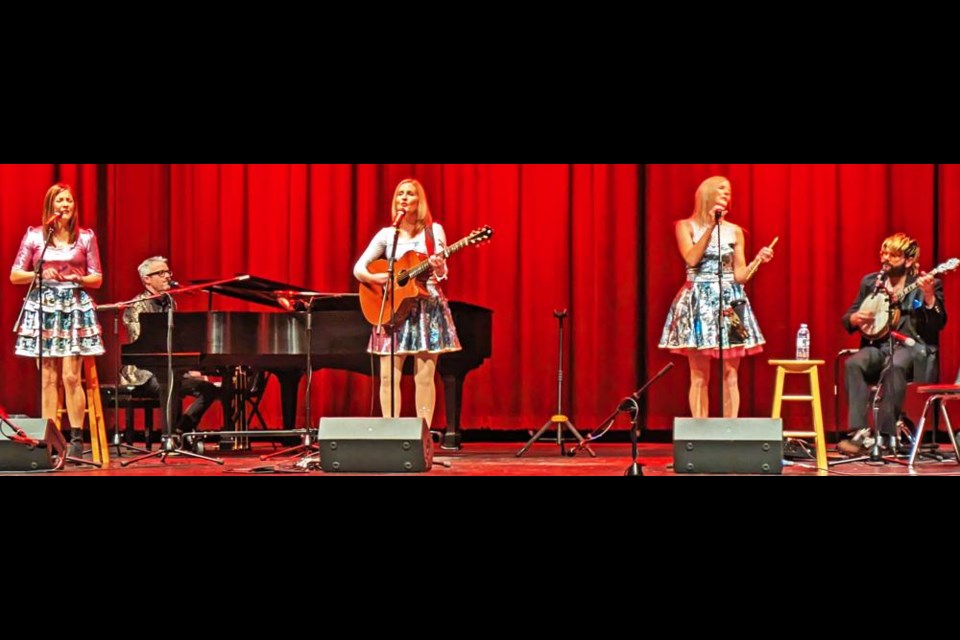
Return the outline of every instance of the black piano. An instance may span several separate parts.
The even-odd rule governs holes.
[[[358,294],[311,294],[302,288],[252,276],[247,279],[208,287],[213,306],[213,294],[229,296],[282,310],[296,300],[301,311],[243,312],[231,311],[175,312],[172,336],[173,380],[179,381],[186,371],[218,372],[241,365],[276,375],[280,384],[284,430],[295,428],[299,383],[307,368],[307,305],[309,305],[311,336],[310,361],[314,370],[325,368],[345,370],[371,375],[371,359],[366,350],[371,328],[361,313]],[[467,303],[451,301],[450,306],[463,351],[439,356],[438,370],[444,385],[447,426],[441,445],[448,449],[458,449],[461,443],[460,416],[464,378],[491,355],[492,310]],[[167,393],[167,315],[162,313],[140,315],[141,331],[138,340],[121,347],[121,362],[153,371],[161,385],[161,398]],[[412,372],[413,358],[407,358],[404,372]],[[379,365],[379,358],[374,358],[375,370]]]

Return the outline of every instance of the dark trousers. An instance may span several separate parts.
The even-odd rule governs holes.
[[[179,387],[179,397],[193,396],[195,400],[177,422],[177,430],[181,432],[195,431],[204,414],[218,397],[218,388],[212,382],[189,376],[184,376]],[[131,393],[136,397],[159,397],[160,391],[160,386],[155,376],[151,375],[149,379]],[[163,406],[163,398],[160,405]]]
[[[887,343],[880,348],[870,346],[864,347],[845,361],[845,380],[848,398],[848,425],[850,429],[857,429],[869,426],[868,414],[872,409],[873,397],[868,386],[877,383],[890,348]],[[881,434],[896,435],[896,423],[900,415],[907,388],[907,383],[912,375],[914,356],[910,349],[897,346],[894,351],[892,367],[884,374],[881,399],[879,404],[878,429]]]

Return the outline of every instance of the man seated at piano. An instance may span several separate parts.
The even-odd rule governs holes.
[[[139,314],[144,313],[155,313],[166,312],[171,304],[176,311],[176,303],[172,296],[156,296],[170,290],[172,286],[172,274],[167,259],[161,256],[154,256],[143,261],[138,267],[138,273],[145,290],[134,299],[134,303],[124,311],[123,320],[130,342],[136,341],[140,334]],[[179,386],[179,400],[189,395],[195,398],[179,420],[173,432],[179,446],[180,436],[184,433],[195,431],[206,411],[220,395],[218,387],[197,371],[188,371],[183,377]],[[135,387],[133,393],[134,397],[159,397],[160,385],[152,372],[132,365],[125,365],[120,372],[120,385]],[[133,432],[128,428],[126,435],[128,443],[132,440]]]

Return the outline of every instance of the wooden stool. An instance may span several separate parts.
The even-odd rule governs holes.
[[[93,460],[105,468],[109,466],[109,443],[106,435],[99,381],[94,356],[83,356],[82,376],[86,397],[86,413],[90,429]],[[61,427],[62,415],[66,413],[63,386],[59,390],[58,409],[55,421],[58,431]]]
[[[826,362],[822,360],[768,360],[769,364],[777,367],[772,413],[772,418],[781,418],[782,401],[810,402],[813,410],[813,431],[783,431],[783,438],[813,438],[815,442],[818,475],[826,475],[828,471],[818,372],[818,367]],[[787,374],[809,374],[810,395],[783,395],[784,380]]]

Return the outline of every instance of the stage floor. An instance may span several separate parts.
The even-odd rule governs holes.
[[[523,443],[466,443],[459,452],[435,448],[433,469],[423,473],[396,473],[354,474],[301,468],[296,457],[279,457],[262,461],[260,457],[281,449],[268,442],[253,442],[251,450],[219,452],[213,445],[205,452],[209,457],[219,456],[224,462],[223,466],[187,456],[171,455],[162,460],[156,456],[124,467],[120,464],[138,455],[128,451],[118,458],[116,446],[110,448],[111,460],[109,466],[101,469],[71,464],[60,470],[17,475],[73,476],[183,476],[306,475],[319,477],[352,475],[471,476],[622,476],[632,463],[630,443],[597,443],[592,446],[598,456],[592,457],[583,450],[574,457],[561,455],[557,443],[544,442],[533,445],[521,458],[516,456]],[[911,473],[905,464],[864,461],[829,467],[829,475],[855,476],[960,475],[960,464],[949,458],[942,462],[922,460]],[[643,476],[682,477],[751,474],[677,474],[673,468],[673,445],[669,443],[640,444],[638,459]],[[802,460],[784,467],[782,475],[792,477],[818,477],[813,460]],[[827,451],[831,461],[844,459],[831,448]],[[940,452],[947,454],[949,445],[940,445]],[[564,443],[564,450],[568,452],[573,443]]]

